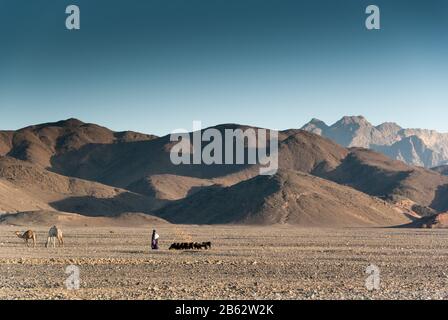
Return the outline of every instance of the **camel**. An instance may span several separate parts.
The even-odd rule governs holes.
[[[63,235],[62,230],[60,229],[56,226],[52,226],[49,231],[48,234],[47,243],[46,241],[45,247],[47,248],[51,241],[52,241],[54,247],[56,246],[55,242],[57,238],[59,246],[64,246]]]
[[[27,248],[29,245],[28,239],[33,241],[33,247],[35,247],[36,243],[36,234],[32,230],[28,230],[22,234],[18,231],[15,232],[16,236],[22,239],[26,242]]]

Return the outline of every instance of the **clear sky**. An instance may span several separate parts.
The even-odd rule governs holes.
[[[0,0],[0,129],[15,129],[31,124],[53,121],[73,117],[107,126],[116,130],[128,129],[157,134],[165,134],[177,128],[191,128],[192,120],[201,120],[205,126],[231,122],[280,129],[299,127],[315,116],[331,124],[344,115],[365,115],[374,125],[386,121],[394,121],[406,127],[425,127],[448,133],[448,0],[413,1],[409,0],[181,0]],[[366,6],[374,3],[381,8],[381,31],[367,31],[364,26]],[[68,31],[65,27],[65,7],[75,3],[81,8],[81,31]]]

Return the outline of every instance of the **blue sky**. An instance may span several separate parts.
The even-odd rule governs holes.
[[[192,120],[201,120],[205,126],[231,122],[280,129],[299,127],[315,116],[331,124],[345,115],[365,115],[374,125],[386,121],[394,121],[406,127],[422,127],[448,132],[448,2],[444,0],[417,1],[349,0],[133,0],[122,1],[104,0],[0,0],[0,129],[16,129],[27,125],[74,117],[118,130],[128,129],[157,134],[165,134],[177,128],[191,128]],[[364,26],[366,7],[369,3],[380,6],[382,30],[368,32]],[[76,3],[81,8],[81,31],[65,30],[65,6]]]

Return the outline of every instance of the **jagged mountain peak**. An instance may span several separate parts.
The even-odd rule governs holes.
[[[375,127],[377,128],[377,129],[382,131],[385,130],[393,130],[398,131],[404,128],[401,127],[401,126],[394,122],[385,122]]]
[[[329,128],[327,124],[323,121],[319,119],[315,118],[314,117],[311,121],[304,125],[301,129],[304,130],[311,132],[316,134],[325,136],[324,131],[325,131]]]
[[[448,162],[448,134],[444,134],[433,130],[421,129],[406,129],[394,122],[385,122],[377,126],[373,126],[364,116],[345,116],[329,127],[320,127],[311,122],[304,126],[303,129],[328,138],[340,144],[345,147],[358,147],[369,148],[383,153],[393,159],[400,160],[412,165],[424,166],[429,168],[444,164]]]
[[[333,125],[333,127],[337,127],[347,125],[362,125],[371,126],[370,122],[363,116],[361,115],[359,116],[345,116],[338,121]]]
[[[321,125],[325,125],[327,124],[323,121],[317,118],[312,118],[310,122],[308,123],[310,124]]]

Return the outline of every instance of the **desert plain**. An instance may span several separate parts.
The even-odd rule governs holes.
[[[448,299],[448,230],[436,229],[374,228],[302,228],[295,226],[242,226],[234,225],[208,226],[163,224],[155,227],[160,236],[160,251],[150,250],[150,237],[153,226],[107,227],[90,226],[64,227],[65,246],[45,249],[44,245],[48,228],[44,226],[34,228],[37,233],[37,244],[35,248],[25,246],[23,240],[16,237],[14,231],[19,230],[24,231],[24,227],[6,225],[0,226],[0,299],[339,299]],[[181,241],[212,241],[212,250],[168,251],[170,243]],[[67,290],[65,283],[68,276],[65,272],[68,265],[79,266],[80,290]],[[379,288],[370,291],[366,286],[366,268],[371,265],[378,266],[380,283]]]

